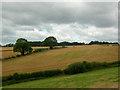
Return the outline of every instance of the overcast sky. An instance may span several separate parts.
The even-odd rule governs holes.
[[[54,36],[59,41],[57,42],[66,41],[70,41],[85,42],[89,42],[93,40],[103,41],[107,41],[116,42],[118,38],[118,30],[117,26],[118,22],[118,3],[108,2],[88,2],[90,3],[84,2],[69,3],[61,2],[54,3],[52,2],[39,2],[35,3],[31,2],[22,2],[24,3],[18,2],[15,3],[11,2],[12,3],[4,2],[2,5],[3,12],[2,13],[2,44],[11,43],[15,43],[16,39],[21,38],[25,38],[29,41],[43,41],[46,37],[50,36]]]

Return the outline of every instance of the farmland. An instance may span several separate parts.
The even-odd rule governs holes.
[[[2,58],[8,57],[11,56],[15,56],[21,53],[17,52],[13,52],[13,47],[3,47],[1,48],[0,49],[1,51],[2,49]],[[31,47],[34,49],[45,48],[49,48],[47,47]]]
[[[83,46],[69,46],[68,48],[60,49],[50,50],[42,52],[36,53],[26,56],[13,59],[7,60],[9,61],[4,61],[2,64],[3,72],[3,76],[9,75],[14,73],[16,72],[21,73],[32,72],[45,70],[62,69],[66,68],[68,65],[74,62],[88,61],[89,62],[95,61],[98,62],[108,62],[117,61],[118,59],[118,46],[114,46],[110,45],[111,46],[101,45],[85,45]]]
[[[54,77],[38,80],[32,81],[21,83],[9,85],[4,87],[5,88],[118,88],[118,67],[113,67],[115,68],[110,68],[98,70],[84,73],[80,74],[71,75],[67,75]]]

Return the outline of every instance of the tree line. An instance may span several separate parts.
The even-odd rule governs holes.
[[[13,47],[13,51],[16,52],[20,52],[22,56],[23,55],[24,56],[26,54],[32,53],[32,49],[33,50],[30,44],[27,40],[23,38],[21,38],[17,39],[17,40]],[[49,37],[47,37],[42,43],[43,46],[49,46],[51,50],[52,48],[53,50],[53,47],[57,45],[57,41],[55,37],[51,36]]]
[[[88,43],[80,42],[70,42],[65,41],[61,42],[57,42],[57,45],[55,46],[66,46],[79,45],[88,45],[101,44],[118,44],[118,42],[106,42],[102,41],[104,42],[98,41],[92,41]],[[28,41],[31,46],[33,47],[46,46],[42,44],[43,41]],[[15,45],[11,43],[4,45],[0,45],[2,47],[13,47]]]

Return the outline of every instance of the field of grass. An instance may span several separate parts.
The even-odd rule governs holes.
[[[88,45],[84,46],[80,46],[70,47],[62,49],[58,49],[50,50],[43,52],[35,53],[31,55],[26,56],[17,58],[2,62],[2,72],[3,76],[9,75],[15,73],[15,72],[22,73],[32,72],[45,70],[62,69],[66,68],[69,64],[76,62],[86,61],[91,62],[91,61],[102,62],[108,62],[117,61],[118,59],[118,46],[111,46],[93,45]]]
[[[3,47],[1,48],[0,49],[2,52],[2,58],[8,57],[11,56],[15,56],[21,53],[17,52],[13,52],[12,49],[13,51],[13,47]],[[34,49],[45,48],[49,48],[47,47],[31,47]]]
[[[5,88],[118,88],[118,67],[113,67],[115,68],[110,68],[98,70],[84,73],[80,74],[70,75],[60,76],[54,77],[38,80],[32,81],[21,83],[9,85],[4,87]]]

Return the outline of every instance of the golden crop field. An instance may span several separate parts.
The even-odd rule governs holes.
[[[85,45],[83,46],[71,46],[67,48],[59,49],[50,50],[42,52],[36,53],[30,55],[17,58],[6,61],[5,60],[2,64],[3,76],[12,74],[16,72],[21,73],[33,72],[38,71],[45,70],[62,69],[66,68],[68,65],[74,62],[88,61],[89,62],[93,61],[100,62],[108,62],[117,61],[118,59],[118,46],[112,46],[94,45]]]
[[[15,56],[21,53],[17,52],[13,52],[12,49],[13,51],[13,47],[3,47],[1,48],[0,49],[1,51],[2,49],[2,58],[8,57],[11,56]],[[34,49],[45,48],[49,48],[47,47],[31,47]]]

